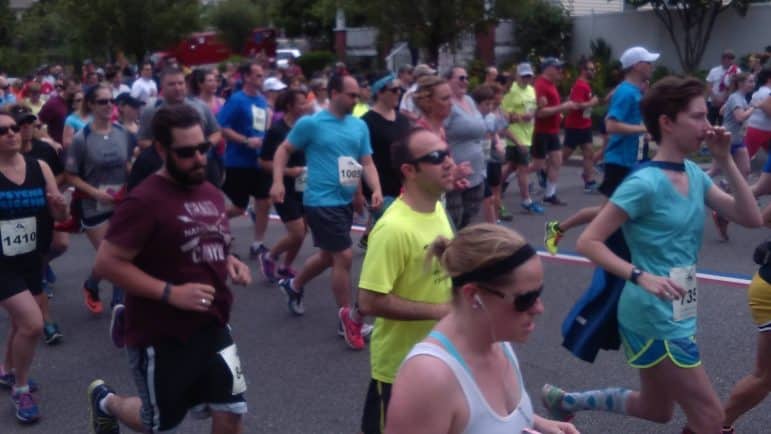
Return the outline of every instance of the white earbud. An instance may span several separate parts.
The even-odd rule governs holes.
[[[479,295],[480,294],[474,294],[475,305],[473,306],[477,307],[481,307],[482,309],[486,309],[485,308],[484,304]]]

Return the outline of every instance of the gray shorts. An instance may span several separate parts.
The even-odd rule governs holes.
[[[305,217],[313,238],[315,246],[321,250],[334,253],[343,251],[351,247],[352,243],[350,232],[353,222],[353,205],[348,205],[333,207],[317,207],[305,206]]]

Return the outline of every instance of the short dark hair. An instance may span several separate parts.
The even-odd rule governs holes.
[[[771,79],[771,68],[765,67],[758,73],[757,80],[757,85],[763,86],[764,85]]]
[[[422,127],[412,127],[409,131],[394,142],[391,146],[391,164],[393,169],[398,172],[401,180],[403,180],[404,176],[400,169],[403,164],[407,164],[411,162],[415,159],[410,150],[409,145],[413,137],[418,133],[429,130]]]
[[[344,78],[345,76],[341,74],[333,74],[329,79],[327,85],[327,91],[330,96],[333,90],[338,93],[342,93],[343,89]]]
[[[661,131],[658,119],[663,115],[674,121],[679,113],[685,110],[694,98],[703,97],[707,86],[701,81],[692,77],[667,76],[654,84],[646,93],[641,103],[641,111],[646,128],[656,142],[661,142]]]
[[[577,62],[577,66],[579,71],[585,71],[589,63],[593,63],[591,59],[584,56],[581,56]]]
[[[161,82],[163,82],[164,81],[166,77],[173,75],[183,75],[184,77],[184,71],[178,67],[173,66],[169,66],[164,68],[161,72],[160,77]]]
[[[161,144],[165,149],[169,149],[173,141],[172,128],[188,128],[197,125],[201,126],[202,122],[198,112],[192,107],[186,104],[175,104],[173,105],[164,105],[154,115],[152,121],[152,128],[153,138]]]
[[[279,94],[278,98],[276,99],[275,106],[276,111],[281,112],[285,112],[289,111],[289,109],[294,107],[296,100],[297,96],[300,95],[307,96],[307,92],[299,89],[287,89],[287,90]]]
[[[254,65],[258,66],[262,67],[261,66],[258,62],[252,61],[245,61],[240,64],[237,71],[242,78],[247,75],[251,74],[251,70]]]
[[[493,86],[482,84],[475,88],[471,95],[476,104],[479,104],[485,101],[492,100],[495,96],[495,90]]]

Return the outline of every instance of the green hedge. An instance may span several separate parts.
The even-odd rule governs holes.
[[[311,51],[301,55],[296,61],[297,65],[300,66],[305,76],[309,78],[312,77],[313,73],[323,70],[325,67],[333,65],[337,59],[336,55],[334,53],[327,51]]]

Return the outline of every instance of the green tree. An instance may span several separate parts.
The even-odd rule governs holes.
[[[242,53],[248,37],[253,29],[258,26],[267,24],[267,18],[265,12],[269,3],[265,1],[245,0],[223,0],[214,6],[207,13],[207,21],[218,30],[223,42],[235,53]]]
[[[680,64],[684,71],[688,73],[694,73],[697,69],[711,36],[712,30],[718,16],[729,9],[733,9],[741,16],[746,15],[750,0],[627,0],[627,3],[636,8],[649,5],[657,17],[663,24],[676,50]]]
[[[513,12],[514,26],[514,38],[522,56],[533,60],[539,57],[554,56],[565,57],[572,38],[572,21],[568,10],[560,4],[556,4],[543,0],[528,0],[521,3],[521,7]]]
[[[122,51],[139,60],[152,51],[165,48],[185,35],[201,28],[201,5],[199,0],[94,0],[90,1],[74,0],[59,0],[63,7],[68,27],[79,44],[92,55],[109,57],[117,51]]]

